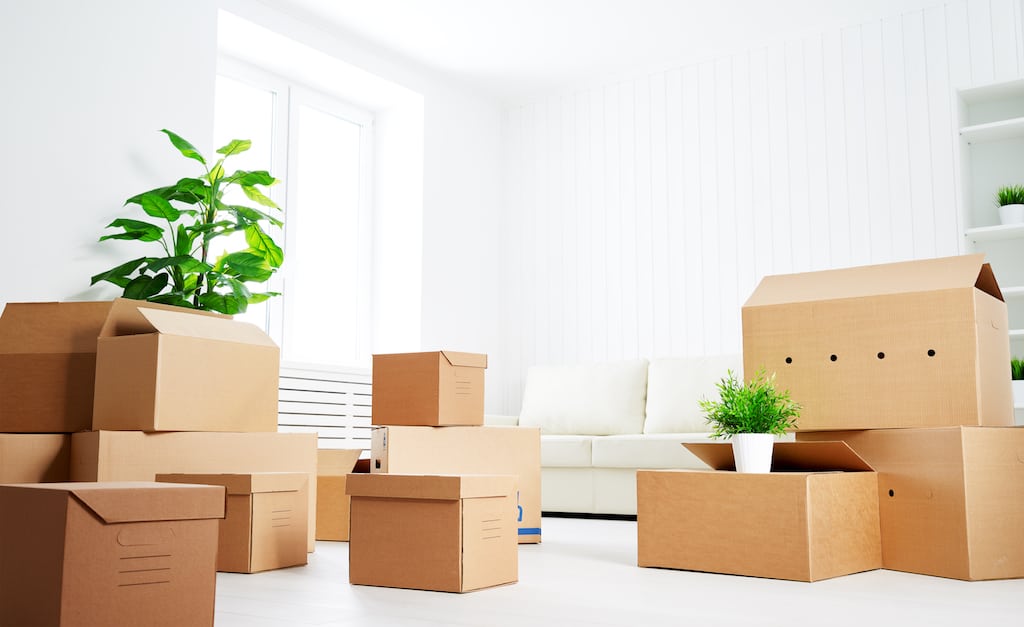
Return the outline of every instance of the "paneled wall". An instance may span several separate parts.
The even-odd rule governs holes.
[[[502,328],[508,341],[492,359],[506,365],[504,376],[487,384],[507,413],[518,413],[526,368],[537,363],[566,363],[740,352],[742,304],[763,275],[957,254],[962,248],[955,145],[955,88],[1020,77],[1023,70],[1020,0],[961,0],[685,66],[537,100],[505,111],[504,216],[501,239]]]

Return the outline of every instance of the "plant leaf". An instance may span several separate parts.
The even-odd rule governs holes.
[[[219,209],[235,214],[239,220],[245,220],[249,222],[256,222],[265,220],[278,227],[283,226],[283,221],[255,208],[242,205],[220,205]]]
[[[249,199],[264,206],[274,208],[279,208],[276,203],[253,186],[247,185],[242,185],[242,190]]]
[[[254,304],[261,303],[267,300],[272,297],[280,295],[280,292],[267,292],[263,293],[252,293],[248,300],[249,304]]]
[[[279,181],[266,170],[250,171],[239,170],[224,179],[229,183],[237,183],[244,186],[262,185],[269,186],[276,184]]]
[[[273,270],[263,257],[248,251],[242,251],[228,254],[220,258],[217,263],[218,267],[224,268],[225,274],[230,274],[244,281],[251,281],[259,283],[266,281],[273,274]]]
[[[194,308],[192,302],[185,298],[180,293],[172,293],[162,294],[149,298],[150,302],[162,303],[187,308]]]
[[[216,150],[216,152],[225,156],[226,157],[234,154],[238,154],[247,150],[251,147],[251,140],[244,140],[234,139],[226,145]]]
[[[150,258],[142,257],[127,262],[91,277],[91,286],[101,281],[108,281],[123,288],[130,282],[127,276],[133,272],[141,265],[150,260]]]
[[[122,228],[125,232],[102,236],[99,241],[110,239],[153,241],[160,240],[164,232],[163,228],[153,224],[143,221],[123,218],[119,218],[110,223],[106,228]]]
[[[143,194],[138,199],[138,203],[147,214],[153,217],[165,219],[172,222],[177,220],[181,217],[181,212],[173,207],[166,199],[156,194]]]
[[[211,185],[215,183],[218,179],[222,179],[224,175],[223,158],[218,160],[214,166],[210,171],[208,175],[208,179]]]
[[[245,228],[245,237],[247,242],[252,249],[260,252],[268,264],[274,268],[279,268],[283,262],[284,258],[283,250],[278,246],[272,238],[268,235],[256,224],[251,224]]]
[[[157,294],[167,286],[169,276],[165,273],[161,273],[154,276],[144,275],[137,277],[127,284],[124,290],[124,297],[139,300],[147,300],[151,297]]]
[[[203,309],[210,310],[232,315],[240,313],[244,313],[248,305],[247,301],[240,299],[236,296],[232,295],[225,295],[214,292],[210,292],[200,295],[200,304]]]
[[[206,161],[194,146],[186,140],[169,130],[165,129],[160,130],[167,135],[171,142],[181,153],[185,157],[196,160],[206,166]]]
[[[146,269],[152,272],[158,271],[171,266],[178,267],[184,274],[195,273],[203,273],[213,269],[210,265],[202,262],[189,255],[176,255],[178,256],[159,258],[154,259],[147,264]]]

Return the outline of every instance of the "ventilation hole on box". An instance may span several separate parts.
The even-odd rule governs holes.
[[[830,354],[830,361],[834,362],[837,361],[838,358],[836,354],[832,354],[831,356]]]
[[[785,361],[787,364],[791,364],[793,360],[792,361],[792,357],[786,357]]]
[[[888,492],[888,493],[890,497],[894,497],[894,490],[890,489]]]
[[[934,349],[930,349],[927,351],[927,355],[930,357],[931,357],[935,356],[936,353]]]
[[[885,358],[885,354],[884,352],[881,352],[877,353],[877,358],[879,359],[883,359]]]

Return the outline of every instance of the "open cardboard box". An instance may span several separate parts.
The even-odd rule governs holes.
[[[318,456],[316,518],[316,540],[349,541],[350,498],[346,492],[347,475],[354,471],[362,451],[358,449],[319,449]],[[363,472],[369,472],[369,464],[365,463]]]
[[[64,483],[0,485],[0,620],[1,624],[20,627],[58,627],[152,625],[212,626],[214,621],[218,521],[224,514],[224,488],[209,486],[125,482],[121,483]]]
[[[457,425],[482,425],[484,417],[484,371],[487,366],[487,355],[444,350],[432,352],[374,355],[372,371],[373,390],[371,419],[373,425],[407,425],[430,426]]]
[[[789,390],[793,399],[803,406],[799,422],[800,431],[976,425],[1013,426],[1007,307],[995,278],[982,254],[962,256],[787,275],[765,276],[742,309],[744,372],[749,379],[761,367],[776,375],[777,387]]]
[[[735,472],[731,443],[683,444],[686,448],[710,466],[713,470],[637,470],[638,518],[638,565],[803,581],[814,581],[882,567],[877,496],[877,474],[843,442],[776,442],[771,474],[744,474]]]

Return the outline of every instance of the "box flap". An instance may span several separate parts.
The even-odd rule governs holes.
[[[843,441],[821,441],[819,442],[776,442],[774,446],[771,472],[788,472],[801,471],[806,472],[829,471],[869,471],[874,470]],[[735,466],[731,443],[686,443],[682,445],[713,469],[735,471]],[[816,445],[810,447],[806,444]]]
[[[157,310],[140,308],[139,312],[152,328],[165,335],[193,337],[219,341],[227,341],[245,344],[277,347],[265,332],[251,323],[225,319],[195,315],[190,312]]]
[[[440,351],[440,353],[448,362],[451,366],[487,368],[487,354],[481,354],[451,351]]]
[[[97,338],[111,307],[111,301],[60,303],[56,302],[34,303],[7,303],[0,318],[0,353],[8,354],[21,353],[95,353]]]
[[[516,477],[511,475],[422,475],[376,474],[348,474],[346,482],[346,493],[352,496],[451,500],[509,495],[515,491]]]
[[[318,449],[318,475],[327,476],[335,476],[346,475],[352,472],[362,452],[362,449]]]
[[[67,492],[107,523],[224,518],[224,491],[220,486],[190,485],[150,482],[74,482],[70,483],[32,484],[32,489],[43,489]]]
[[[784,275],[765,276],[743,307],[751,307],[885,295],[933,291],[945,289],[975,287],[1002,301],[1002,296],[989,265],[984,263],[984,254],[967,255]]]
[[[210,311],[189,309],[175,306],[123,298],[118,298],[113,301],[106,319],[99,333],[99,337],[107,337],[153,333],[155,329],[150,322],[142,315],[141,310],[159,310],[186,313],[216,318],[231,319],[228,315]]]

